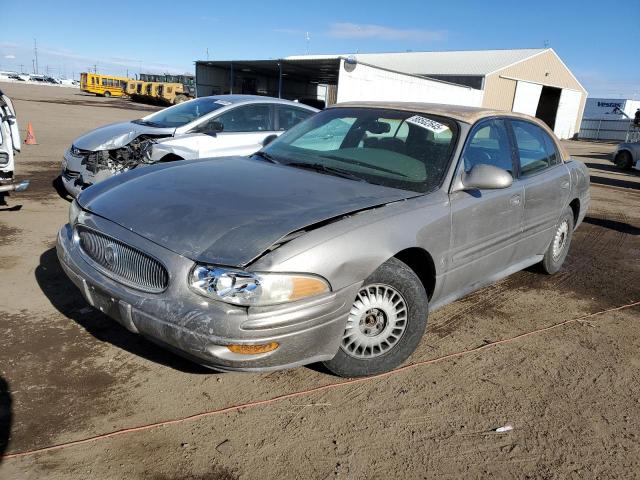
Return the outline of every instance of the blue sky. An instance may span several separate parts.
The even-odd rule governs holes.
[[[505,48],[538,48],[547,44],[556,51],[593,96],[640,98],[640,0],[581,1],[567,0],[519,2],[513,1],[400,1],[392,2],[356,1],[261,1],[211,2],[195,0],[184,2],[156,0],[152,2],[33,1],[0,0],[0,70],[32,70],[33,39],[37,38],[41,74],[48,66],[50,74],[70,76],[97,63],[99,72],[121,74],[148,71],[192,72],[195,59],[206,59],[207,47],[210,59],[273,58],[306,53],[305,31],[310,34],[309,53],[342,53],[419,50],[463,50]],[[136,12],[138,7],[156,14]]]

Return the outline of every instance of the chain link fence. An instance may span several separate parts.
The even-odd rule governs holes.
[[[618,120],[600,119],[583,119],[578,136],[579,139],[600,140],[611,140],[623,142],[640,142],[640,127],[634,124],[633,120],[625,119]]]

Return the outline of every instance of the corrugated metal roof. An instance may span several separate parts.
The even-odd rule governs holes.
[[[543,52],[549,49],[508,49],[504,50],[449,51],[417,52],[375,53],[368,53],[354,54],[358,61],[380,67],[404,73],[423,75],[472,75],[483,76]],[[346,55],[303,55],[286,58],[292,60],[337,58],[350,56]]]

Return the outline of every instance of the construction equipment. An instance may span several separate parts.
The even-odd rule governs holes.
[[[195,98],[195,92],[194,77],[190,75],[148,74],[139,74],[140,80],[131,80],[127,83],[126,90],[131,99],[138,102],[165,105],[171,105],[178,104],[190,99]]]

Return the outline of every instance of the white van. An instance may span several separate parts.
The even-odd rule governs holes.
[[[8,192],[14,191],[18,192],[26,190],[29,184],[28,180],[16,183],[14,179],[15,162],[14,161],[15,156],[21,149],[20,135],[14,107],[10,99],[0,89],[0,205],[5,204],[5,198]]]

